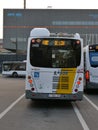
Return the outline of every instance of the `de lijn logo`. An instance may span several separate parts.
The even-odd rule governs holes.
[[[61,76],[61,74],[64,75],[68,75],[68,71],[54,71],[54,75],[60,74]]]

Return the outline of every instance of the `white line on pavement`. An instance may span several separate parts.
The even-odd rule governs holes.
[[[83,128],[83,130],[90,130],[82,116],[78,109],[77,105],[73,102],[72,101],[72,105],[75,112]]]
[[[26,95],[24,94],[22,95],[15,101],[8,107],[1,113],[0,114],[0,119],[2,119],[14,106]]]
[[[87,96],[83,95],[86,100],[98,111],[98,106],[95,105]]]

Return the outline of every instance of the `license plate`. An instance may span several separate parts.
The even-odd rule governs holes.
[[[47,96],[52,97],[60,97],[62,95],[58,94],[50,94]]]

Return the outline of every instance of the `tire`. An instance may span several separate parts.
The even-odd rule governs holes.
[[[17,78],[15,77],[19,77],[18,76],[17,72],[13,72],[12,77]]]

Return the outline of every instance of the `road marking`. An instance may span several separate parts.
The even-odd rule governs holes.
[[[0,114],[0,119],[2,119],[14,106],[26,95],[24,94],[22,95],[15,101],[8,107],[1,113]]]
[[[95,105],[87,96],[83,95],[86,100],[98,111],[98,106]]]
[[[80,112],[79,111],[78,107],[77,106],[73,101],[72,104],[72,105],[75,112],[83,128],[83,130],[90,130],[82,116]]]

